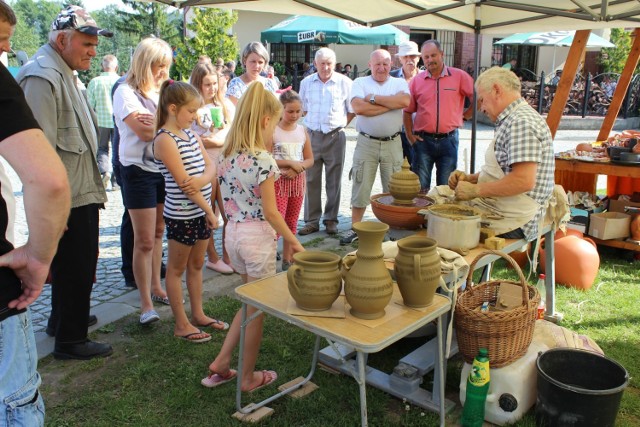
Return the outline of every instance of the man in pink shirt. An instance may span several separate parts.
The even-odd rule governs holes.
[[[422,44],[421,55],[426,69],[411,80],[409,87],[411,95],[410,105],[404,109],[403,121],[407,138],[414,148],[414,160],[411,169],[419,176],[422,191],[426,192],[431,186],[431,174],[434,164],[436,167],[436,185],[446,185],[450,174],[457,168],[458,128],[462,126],[464,120],[471,118],[472,108],[465,109],[465,98],[473,102],[473,80],[469,74],[457,68],[444,65],[442,48],[438,40],[428,40]],[[414,121],[412,119],[412,113],[416,113]]]

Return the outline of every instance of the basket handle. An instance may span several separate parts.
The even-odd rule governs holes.
[[[529,299],[528,285],[520,267],[512,257],[502,251],[492,250],[487,250],[479,254],[471,263],[465,289],[463,292],[472,291],[473,286],[472,283],[472,275],[475,270],[475,267],[479,260],[485,256],[492,255],[496,255],[504,259],[509,262],[518,275],[519,280],[522,288],[523,305],[528,305]]]

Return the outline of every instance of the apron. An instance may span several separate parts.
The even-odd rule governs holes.
[[[540,204],[529,196],[523,193],[514,196],[498,197],[494,198],[490,197],[474,199],[466,203],[484,212],[483,213],[483,221],[489,222],[489,228],[493,229],[497,235],[505,233],[522,227],[534,218],[541,208]],[[505,175],[497,161],[495,153],[495,138],[489,146],[485,154],[485,162],[479,175],[478,183],[489,182],[493,182],[502,179]]]

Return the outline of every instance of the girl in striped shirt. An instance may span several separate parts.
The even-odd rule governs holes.
[[[190,128],[202,103],[202,98],[196,89],[187,83],[168,80],[162,84],[157,112],[157,134],[153,143],[153,153],[165,181],[166,195],[164,211],[168,243],[168,259],[166,277],[166,287],[175,321],[174,335],[190,342],[199,343],[209,341],[212,336],[199,327],[208,327],[218,330],[228,330],[228,324],[205,315],[202,306],[202,270],[204,262],[204,255],[211,232],[218,224],[210,203],[212,192],[211,182],[214,172],[212,165],[200,139]],[[181,278],[185,270],[191,309],[191,320],[187,317],[183,303]]]

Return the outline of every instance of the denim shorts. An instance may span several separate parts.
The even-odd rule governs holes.
[[[163,204],[165,200],[165,189],[164,178],[160,172],[157,173],[146,171],[135,165],[129,166],[122,166],[120,170],[123,185],[121,190],[124,204],[127,209],[142,209],[155,208],[159,204]]]
[[[196,218],[184,220],[180,219],[174,219],[164,216],[167,233],[167,239],[176,241],[179,243],[189,246],[194,246],[198,240],[208,240],[211,236],[211,230],[207,228],[205,214]]]
[[[240,274],[246,274],[253,278],[261,278],[276,274],[276,232],[267,221],[251,221],[249,222],[228,222],[225,228],[225,247],[230,258],[231,264],[234,270]]]
[[[10,317],[0,322],[0,426],[44,426],[45,411],[44,402],[38,390],[42,379],[36,370],[38,358],[36,345],[31,320],[31,312],[27,311]]]

